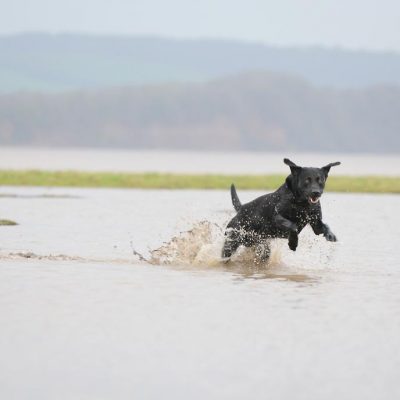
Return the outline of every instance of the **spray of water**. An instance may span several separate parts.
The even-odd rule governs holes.
[[[165,265],[207,268],[220,268],[243,271],[251,273],[264,272],[295,273],[324,268],[331,259],[331,250],[325,246],[323,250],[316,244],[316,237],[306,231],[301,239],[298,251],[294,253],[288,249],[287,240],[271,240],[271,255],[267,262],[260,262],[253,248],[240,247],[236,253],[232,256],[228,263],[221,258],[221,251],[224,239],[223,228],[217,224],[209,221],[199,221],[190,229],[175,236],[158,248],[149,251],[149,256],[146,257],[133,249],[133,253],[139,260],[155,265]]]
[[[196,266],[213,267],[226,266],[227,262],[221,258],[221,251],[224,239],[223,230],[218,224],[207,221],[202,221],[197,223],[189,230],[178,234],[158,248],[150,251],[150,256],[146,258],[141,254],[134,250],[134,254],[142,261],[146,261],[151,264],[157,265]],[[280,255],[279,246],[274,246],[270,259],[267,263],[261,263],[257,258],[254,249],[250,248],[241,248],[234,254],[229,262],[229,266],[244,265],[250,267],[266,268],[267,266],[276,264],[280,262]]]

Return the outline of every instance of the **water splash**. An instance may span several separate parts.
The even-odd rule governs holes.
[[[189,231],[182,232],[158,248],[150,251],[150,256],[147,260],[150,264],[167,265],[197,265],[201,264],[211,266],[215,265],[222,262],[220,255],[220,243],[222,243],[222,233],[221,229],[217,224],[206,221],[201,221],[193,226]]]
[[[331,260],[332,256],[332,247],[321,244],[321,238],[317,238],[306,229],[300,237],[298,250],[294,253],[288,249],[287,240],[276,239],[271,241],[271,254],[268,262],[260,262],[253,248],[240,247],[227,263],[220,257],[224,239],[223,227],[215,223],[205,220],[194,224],[192,228],[178,234],[158,248],[149,251],[148,258],[133,249],[134,254],[141,261],[156,265],[168,265],[180,267],[220,268],[252,274],[269,272],[282,273],[294,273],[324,269]]]
[[[156,265],[194,266],[211,267],[224,267],[228,265],[231,268],[239,265],[259,269],[264,269],[267,267],[279,264],[281,259],[281,251],[277,245],[272,247],[271,256],[268,263],[263,263],[258,260],[253,248],[240,247],[236,253],[231,258],[228,263],[221,258],[221,253],[224,239],[223,228],[217,224],[207,221],[200,221],[193,226],[190,230],[182,232],[175,236],[158,248],[150,251],[150,256],[146,258],[138,252],[133,250],[134,254],[141,260]]]

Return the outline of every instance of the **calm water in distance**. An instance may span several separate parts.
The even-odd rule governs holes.
[[[276,153],[258,152],[205,152],[171,151],[127,150],[77,149],[59,149],[3,147],[0,150],[0,169],[28,169],[61,170],[114,171],[139,172],[213,173],[236,174],[249,174],[288,173],[288,167],[281,162],[284,157],[288,157],[298,164],[304,166],[322,166],[334,161],[341,161],[342,165],[334,170],[336,175],[381,175],[400,176],[400,156],[396,154],[379,155],[347,154],[324,154],[314,153],[310,154],[289,152]]]

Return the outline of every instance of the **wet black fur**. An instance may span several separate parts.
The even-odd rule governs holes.
[[[285,183],[276,191],[262,196],[246,204],[242,205],[237,195],[234,185],[231,186],[231,195],[233,204],[237,214],[228,224],[225,233],[225,241],[222,253],[222,258],[229,258],[241,244],[247,247],[256,246],[256,253],[259,259],[263,261],[267,260],[270,252],[268,239],[277,238],[288,238],[289,249],[295,251],[298,244],[298,235],[306,225],[310,224],[316,235],[323,234],[328,241],[337,241],[336,237],[330,230],[328,226],[322,222],[321,206],[319,201],[313,204],[322,194],[331,167],[341,164],[339,162],[331,163],[321,168],[304,168],[298,166],[288,159],[284,159],[284,163],[290,167],[291,173],[286,179]]]

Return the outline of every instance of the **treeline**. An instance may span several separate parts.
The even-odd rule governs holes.
[[[19,93],[0,96],[0,145],[68,146],[224,150],[282,150],[381,152],[400,152],[400,88],[396,86],[380,86],[356,90],[337,90],[317,88],[300,79],[281,75],[262,73],[249,73],[243,75],[202,84],[180,84],[156,86],[128,87],[90,91],[78,91],[55,94]]]

